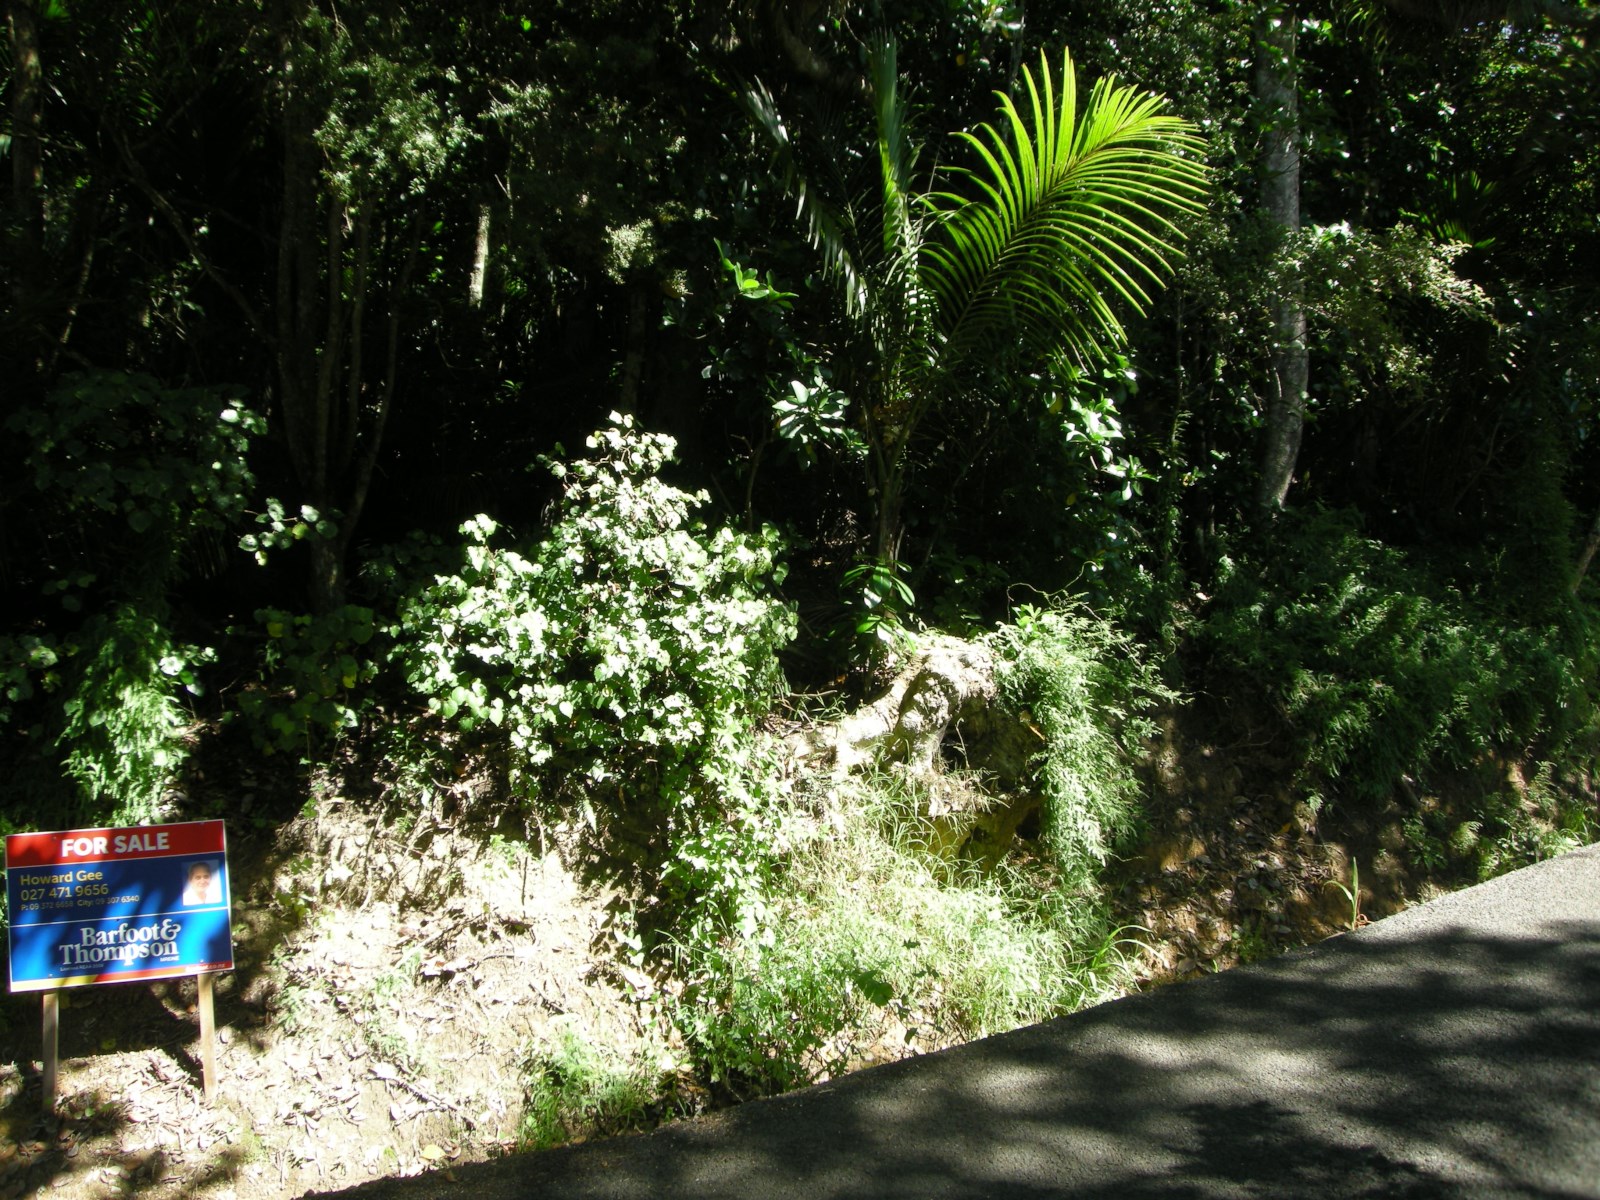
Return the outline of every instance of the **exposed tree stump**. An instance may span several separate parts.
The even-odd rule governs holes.
[[[1007,853],[1018,829],[1038,807],[1039,799],[1031,784],[1030,759],[1043,745],[1024,714],[1014,713],[1000,701],[995,654],[989,645],[941,635],[927,638],[879,698],[836,722],[807,731],[797,737],[796,751],[815,768],[831,767],[837,779],[869,766],[904,774],[918,799],[918,812],[928,825],[927,845],[942,858],[967,857],[992,867]]]

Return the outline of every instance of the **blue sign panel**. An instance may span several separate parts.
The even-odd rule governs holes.
[[[225,833],[221,820],[157,826],[10,835],[6,840],[7,895],[10,920],[10,979],[13,992],[168,977],[231,969],[233,962]]]

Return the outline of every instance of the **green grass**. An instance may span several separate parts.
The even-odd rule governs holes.
[[[727,941],[684,963],[691,980],[679,1020],[705,1081],[739,1098],[801,1086],[865,1062],[964,1041],[1055,1016],[1120,993],[1126,983],[1129,942],[1111,923],[1098,898],[1061,892],[1052,866],[1004,864],[986,874],[930,856],[923,848],[909,791],[891,775],[852,782],[834,800],[812,836],[795,847],[776,885],[771,940]]]
[[[662,1064],[671,1060],[659,1047],[644,1045],[627,1051],[587,1041],[566,1027],[549,1039],[532,1047],[525,1063],[525,1107],[518,1138],[523,1149],[544,1149],[569,1142],[619,1134],[653,1125],[671,1109],[675,1074]]]

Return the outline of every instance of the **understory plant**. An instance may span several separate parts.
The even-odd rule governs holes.
[[[1309,796],[1365,804],[1384,799],[1407,779],[1425,782],[1430,773],[1467,767],[1489,758],[1555,760],[1595,725],[1594,650],[1577,613],[1565,622],[1528,624],[1461,590],[1415,555],[1365,537],[1348,513],[1322,511],[1281,517],[1267,542],[1223,562],[1219,588],[1195,639],[1214,691],[1259,695],[1275,713],[1300,764],[1298,784]]]
[[[518,1137],[523,1149],[537,1150],[592,1137],[614,1136],[651,1125],[672,1110],[673,1059],[664,1046],[650,1042],[625,1049],[593,1042],[564,1027],[531,1048],[524,1066],[524,1110]]]
[[[38,401],[18,406],[4,422],[4,431],[25,448],[7,532],[16,569],[8,583],[6,624],[0,627],[0,723],[13,733],[0,757],[1,789],[26,806],[68,810],[73,821],[96,824],[150,820],[188,755],[189,699],[203,690],[202,667],[216,657],[213,648],[191,643],[169,594],[187,578],[220,572],[231,529],[242,520],[255,483],[246,461],[252,441],[265,430],[264,420],[222,389],[169,387],[146,375],[115,371],[87,371],[66,376]]]
[[[1481,881],[1571,851],[1593,840],[1600,822],[1591,799],[1581,786],[1571,786],[1571,779],[1558,783],[1553,765],[1544,761],[1525,784],[1509,778],[1502,787],[1484,787],[1474,792],[1470,803],[1442,803],[1437,797],[1425,796],[1416,811],[1402,822],[1407,857],[1420,869],[1436,874],[1461,866]]]
[[[782,576],[775,531],[748,534],[702,525],[691,515],[708,497],[676,488],[661,477],[674,452],[671,438],[638,430],[630,418],[613,415],[613,423],[588,439],[591,458],[546,464],[563,487],[557,515],[538,540],[513,540],[487,515],[467,521],[456,567],[434,575],[401,599],[390,635],[394,663],[436,719],[468,736],[490,740],[504,754],[511,794],[527,811],[573,813],[637,866],[699,898],[713,890],[735,909],[752,887],[728,838],[743,836],[737,814],[755,809],[743,763],[748,731],[782,685],[775,653],[794,633],[793,615],[769,593]]]
[[[1140,789],[1133,767],[1137,744],[1154,729],[1146,714],[1154,703],[1173,698],[1133,640],[1087,609],[1065,604],[1048,607],[1019,606],[1014,621],[991,635],[1000,661],[996,676],[1002,702],[1039,740],[1032,762],[1033,783],[1040,795],[1044,838],[1066,887],[1088,889],[1119,843],[1138,827]]]
[[[322,737],[355,730],[370,700],[361,689],[375,678],[377,665],[369,645],[377,630],[375,610],[350,603],[320,614],[293,613],[275,608],[258,609],[254,616],[264,641],[260,652],[261,686],[242,690],[237,703],[257,746],[267,753],[287,752],[308,755]]]
[[[128,825],[156,818],[164,791],[189,753],[183,733],[191,720],[178,695],[199,692],[198,668],[213,655],[208,649],[176,643],[160,618],[131,605],[121,605],[108,614],[93,616],[67,644],[66,651],[76,666],[73,690],[62,700],[62,726],[57,742],[64,772],[77,786],[81,817]]]

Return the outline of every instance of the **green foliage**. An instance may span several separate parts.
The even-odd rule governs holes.
[[[167,592],[198,568],[215,569],[219,534],[242,517],[255,483],[245,461],[252,439],[265,427],[258,416],[219,389],[169,388],[142,374],[102,371],[68,375],[37,404],[22,406],[7,419],[6,430],[27,445],[21,481],[31,517],[22,532],[33,539],[25,574],[16,581],[14,614],[33,608],[33,619],[0,637],[0,722],[18,726],[19,739],[10,744],[12,786],[69,806],[76,821],[142,821],[156,815],[162,794],[187,756],[185,698],[201,693],[200,669],[216,656],[210,647],[190,644],[177,634]]]
[[[831,373],[814,348],[806,344],[792,331],[790,319],[796,294],[782,290],[767,272],[765,279],[731,259],[726,248],[717,242],[727,298],[713,308],[712,317],[721,336],[713,343],[713,357],[704,374],[740,384],[763,379],[768,390],[772,432],[795,452],[802,466],[814,464],[820,448],[832,448],[858,458],[866,449],[847,421],[848,398],[831,384]]]
[[[763,710],[781,682],[773,652],[793,635],[793,617],[766,593],[783,572],[775,561],[778,539],[770,529],[748,536],[691,522],[690,512],[706,498],[676,489],[659,477],[673,450],[670,438],[635,431],[631,419],[615,418],[615,424],[588,439],[595,458],[550,466],[565,488],[558,516],[541,542],[521,550],[500,544],[496,523],[481,516],[463,526],[465,562],[403,598],[390,634],[404,679],[438,717],[464,732],[500,730],[509,746],[511,788],[524,802],[565,802],[596,824],[606,810],[716,810],[719,786],[750,721]]]
[[[1123,978],[1123,946],[1097,901],[1064,897],[1051,880],[1009,865],[987,874],[957,871],[924,849],[925,833],[913,793],[894,775],[854,780],[825,803],[829,812],[790,827],[791,847],[775,870],[771,890],[775,936],[762,940],[727,937],[679,945],[678,971],[688,984],[675,1016],[699,1073],[722,1092],[740,1098],[802,1086],[903,1047],[926,1050],[1048,1018],[1105,997]]]
[[[0,726],[10,723],[17,708],[33,699],[36,693],[36,675],[47,690],[59,683],[60,645],[54,637],[28,634],[20,637],[0,636],[0,685],[3,689],[3,701],[0,705]]]
[[[1314,794],[1366,802],[1387,796],[1405,774],[1422,778],[1435,767],[1464,767],[1488,755],[1556,754],[1594,720],[1593,652],[1578,626],[1530,627],[1469,598],[1413,558],[1361,535],[1347,514],[1320,512],[1281,520],[1266,543],[1224,566],[1220,587],[1195,641],[1209,659],[1208,689],[1249,690],[1275,709],[1295,745],[1302,787]]]
[[[1573,850],[1591,842],[1600,826],[1599,816],[1583,796],[1556,786],[1552,765],[1544,763],[1524,789],[1497,793],[1485,807],[1479,820],[1461,826],[1461,845],[1471,848],[1479,880],[1484,880]]]
[[[324,515],[312,505],[302,505],[297,514],[291,516],[279,498],[269,496],[266,501],[266,511],[254,514],[254,521],[258,531],[242,535],[239,542],[240,548],[253,554],[259,565],[266,565],[270,551],[287,549],[309,538],[331,538],[336,532],[336,521]]]
[[[841,286],[843,318],[826,361],[850,401],[865,446],[874,506],[871,553],[881,561],[899,557],[902,503],[918,435],[935,411],[969,427],[1017,392],[1015,380],[1036,371],[1084,367],[1122,344],[1125,332],[1113,304],[1142,309],[1167,266],[1177,216],[1198,211],[1207,171],[1192,155],[1204,146],[1191,123],[1167,113],[1165,101],[1105,78],[1079,107],[1072,59],[1064,54],[1059,79],[1043,57],[1038,74],[1024,69],[1025,104],[1000,93],[1001,126],[961,135],[978,165],[947,172],[937,192],[918,183],[918,156],[898,78],[898,44],[886,37],[866,48],[877,154],[860,157],[878,168],[862,202],[840,175],[838,146],[817,148],[796,137],[770,92],[757,85],[744,98],[829,275]],[[833,195],[816,180],[839,179]]]
[[[174,693],[178,687],[193,695],[200,690],[195,668],[213,656],[208,650],[175,643],[161,622],[130,605],[120,605],[108,614],[92,616],[63,650],[69,668],[64,672],[61,731],[54,741],[66,775],[77,784],[80,817],[115,824],[144,822],[156,816],[162,794],[189,753],[183,734],[189,718]]]
[[[1126,747],[1147,729],[1135,712],[1167,694],[1127,639],[1085,611],[1022,609],[1016,623],[996,633],[1002,702],[1037,733],[1044,746],[1032,764],[1045,799],[1046,834],[1055,860],[1048,872],[1003,863],[987,873],[957,867],[934,854],[916,790],[896,776],[874,777],[836,789],[816,818],[783,817],[771,799],[748,828],[761,831],[725,856],[760,864],[745,895],[760,895],[763,918],[736,929],[709,919],[683,928],[674,946],[678,972],[689,984],[675,1018],[706,1080],[736,1097],[792,1088],[834,1074],[882,1051],[884,1039],[928,1048],[1067,1012],[1115,985],[1126,955],[1095,894],[1095,874],[1137,818],[1138,792]]]
[[[1087,610],[1064,607],[1043,609],[1022,606],[1013,625],[1000,628],[992,637],[1001,661],[997,676],[1002,700],[1043,742],[1033,762],[1043,803],[1045,837],[1067,887],[1088,888],[1119,842],[1137,827],[1139,788],[1132,767],[1135,746],[1153,727],[1140,714],[1155,702],[1174,698],[1130,639]]]
[[[249,725],[256,745],[267,752],[308,753],[321,738],[354,730],[366,705],[359,688],[373,680],[378,666],[365,649],[376,631],[374,610],[348,604],[323,615],[297,614],[270,608],[258,610],[255,615],[266,639],[261,651],[262,686],[241,692],[237,709]]]
[[[1001,129],[986,125],[961,136],[983,165],[955,176],[974,185],[968,196],[940,195],[942,237],[928,246],[924,277],[939,301],[941,328],[953,359],[1020,338],[1038,340],[1045,360],[1065,352],[1074,362],[1091,363],[1122,344],[1125,334],[1111,302],[1115,296],[1139,311],[1150,302],[1144,286],[1158,280],[1177,230],[1170,217],[1198,209],[1207,174],[1197,155],[1205,147],[1190,123],[1167,112],[1165,99],[1105,78],[1096,83],[1080,111],[1074,64],[1065,52],[1058,77],[1042,55],[1038,75],[1024,68],[1025,106],[1000,93]]]
[[[1495,322],[1491,300],[1482,288],[1460,273],[1459,261],[1468,248],[1458,244],[1441,244],[1404,225],[1383,231],[1356,230],[1345,224],[1306,230],[1296,248],[1296,270],[1312,283],[1307,298],[1313,317],[1325,327],[1321,349],[1333,357],[1338,381],[1332,390],[1347,400],[1361,400],[1380,390],[1390,401],[1415,402],[1436,395],[1438,380],[1450,376],[1434,362],[1443,339],[1429,336],[1418,314],[1429,311],[1459,327],[1457,336],[1490,343],[1504,333]]]
[[[572,1141],[618,1135],[655,1124],[669,1105],[662,1099],[670,1090],[670,1071],[661,1064],[672,1062],[662,1047],[645,1045],[626,1052],[592,1044],[565,1026],[531,1050],[524,1065],[525,1107],[518,1138],[523,1149],[545,1149]]]
[[[915,595],[905,577],[910,573],[907,565],[892,558],[862,560],[848,569],[843,576],[841,587],[845,603],[847,632],[858,647],[865,647],[870,660],[875,661],[901,644],[905,638],[905,624],[915,603]]]
[[[1328,879],[1323,886],[1333,888],[1343,895],[1350,905],[1349,930],[1353,931],[1359,928],[1362,920],[1361,907],[1361,887],[1358,861],[1352,859],[1349,885],[1338,879]]]
[[[439,101],[451,93],[437,86],[451,67],[434,60],[406,22],[375,9],[358,8],[335,17],[309,10],[293,41],[293,67],[301,85],[316,97],[323,114],[314,136],[324,159],[323,175],[333,194],[343,201],[396,189],[416,195],[428,180],[442,173],[452,151],[459,151],[469,138],[464,120]]]
[[[674,815],[669,832],[670,857],[662,871],[660,899],[668,901],[667,914],[672,923],[668,934],[692,945],[709,946],[728,936],[750,944],[771,944],[775,936],[771,899],[772,877],[793,836],[779,803],[778,765],[775,750],[751,730],[707,779],[706,794]]]
[[[264,432],[264,421],[243,404],[215,389],[165,387],[149,376],[120,372],[87,372],[66,377],[39,406],[23,407],[6,421],[6,431],[30,445],[25,467],[38,497],[82,528],[101,515],[117,519],[99,528],[120,541],[149,534],[128,568],[171,572],[170,556],[182,546],[163,546],[155,537],[180,540],[204,529],[220,529],[243,513],[255,481],[244,461],[252,438]],[[153,563],[146,561],[157,546],[168,550]]]
[[[1421,808],[1402,821],[1406,854],[1417,867],[1437,877],[1460,873],[1461,869],[1481,881],[1576,849],[1592,840],[1598,825],[1592,802],[1581,787],[1559,786],[1552,763],[1541,763],[1525,786],[1514,780],[1499,788],[1480,788],[1465,805],[1460,799],[1446,805],[1433,796],[1424,797]]]

